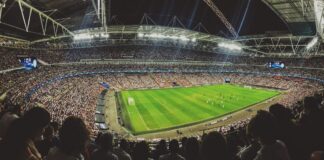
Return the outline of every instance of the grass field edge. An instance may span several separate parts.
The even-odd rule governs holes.
[[[122,121],[124,125],[124,129],[125,128],[130,132],[133,134],[133,127],[131,123],[131,122],[127,109],[125,108],[126,106],[123,101],[121,92],[116,92],[116,99],[118,107],[120,107],[121,111]]]

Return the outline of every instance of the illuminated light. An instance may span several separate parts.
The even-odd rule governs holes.
[[[74,37],[74,40],[78,40],[91,39],[93,38],[93,36],[87,33],[82,33],[84,34],[80,34],[74,35],[73,39]]]
[[[145,36],[144,35],[143,33],[138,33],[137,36],[141,38]]]
[[[318,41],[318,37],[315,37],[307,44],[306,49],[308,50],[312,48],[316,45]]]
[[[158,38],[160,36],[158,34],[154,33],[150,35],[152,38]]]
[[[179,38],[180,40],[185,41],[189,41],[189,39],[185,36],[181,35]]]
[[[140,38],[144,37],[158,39],[169,39],[176,40],[185,41],[189,41],[196,42],[196,38],[192,38],[192,39],[189,38],[184,35],[179,36],[171,35],[166,35],[159,33],[153,33],[149,34],[137,33],[137,37],[141,37]]]
[[[103,34],[100,36],[104,38],[109,38],[111,36],[107,33]]]
[[[238,50],[238,51],[242,50],[242,46],[241,48],[239,45],[231,43],[226,43],[222,42],[224,43],[219,43],[218,46],[224,48],[231,50]]]

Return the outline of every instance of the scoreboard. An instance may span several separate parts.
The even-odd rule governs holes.
[[[37,63],[37,58],[35,57],[21,56],[19,56],[17,57],[21,65],[27,70],[31,70],[37,68],[38,62]]]
[[[267,65],[268,68],[274,68],[276,69],[281,68],[279,69],[285,68],[285,64],[283,62],[279,61],[271,61],[273,62],[269,62]]]

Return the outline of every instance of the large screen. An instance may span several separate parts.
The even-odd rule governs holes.
[[[19,56],[18,55],[18,59],[21,65],[27,70],[31,70],[37,68],[38,63],[37,62],[37,58],[35,57]]]
[[[270,68],[285,68],[285,64],[284,63],[279,61],[274,61],[276,62],[269,62],[267,66]]]

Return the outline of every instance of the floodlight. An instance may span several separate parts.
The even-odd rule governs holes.
[[[182,35],[178,38],[183,41],[188,41],[189,40],[186,36]]]
[[[160,36],[158,34],[154,33],[150,35],[152,36],[150,37],[157,38]]]
[[[91,39],[93,38],[93,36],[87,33],[81,33],[83,34],[78,34],[74,35],[73,39],[74,37],[74,41],[75,40]]]
[[[144,35],[143,33],[138,33],[137,36],[141,38],[145,36]]]
[[[243,48],[238,45],[233,43],[229,43],[223,42],[221,43],[219,43],[218,46],[224,48],[231,50],[236,50],[238,51],[243,50],[241,49]]]
[[[100,36],[104,38],[109,38],[111,36],[107,33],[105,33]]]

